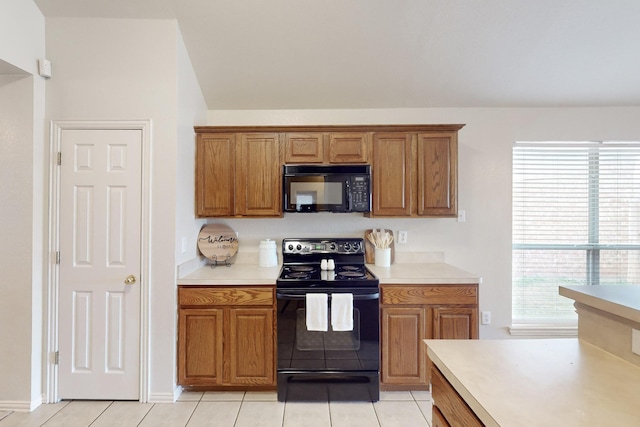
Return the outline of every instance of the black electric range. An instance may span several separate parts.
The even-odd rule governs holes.
[[[283,401],[377,401],[379,397],[379,279],[365,266],[364,240],[359,238],[305,238],[305,239],[283,239],[283,267],[276,282],[278,347],[278,400]],[[310,327],[307,318],[307,301],[310,294],[326,294],[326,304],[327,316],[331,317],[335,305],[333,301],[336,294],[348,294],[352,301],[352,328],[348,330],[333,330],[331,325],[325,330],[316,330]]]

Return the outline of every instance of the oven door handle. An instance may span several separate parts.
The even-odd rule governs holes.
[[[276,291],[276,298],[279,299],[298,300],[302,300],[306,299],[306,294],[310,292],[302,291],[295,291],[291,292],[283,291]],[[366,300],[374,300],[379,299],[380,293],[378,292],[367,294],[353,294],[353,301]],[[329,301],[331,298],[331,292],[327,292]]]

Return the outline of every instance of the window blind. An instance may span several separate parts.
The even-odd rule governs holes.
[[[640,284],[640,142],[515,142],[513,148],[512,224],[512,257],[513,323],[561,323],[577,319],[572,300],[559,296],[558,285],[605,285]]]

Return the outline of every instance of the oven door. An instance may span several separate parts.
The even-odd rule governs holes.
[[[350,290],[353,294],[353,331],[332,331],[330,321],[328,331],[308,331],[306,324],[306,293],[311,292],[320,292],[327,293],[329,297],[329,314],[331,309],[331,293],[350,291],[340,288],[335,290],[319,289],[310,290],[288,289],[276,290],[278,309],[277,320],[278,342],[278,397],[280,401],[377,401],[379,396],[379,292],[378,288]]]
[[[323,211],[336,212],[345,212],[349,211],[348,186],[349,177],[344,175],[326,174],[292,175],[285,174],[283,182],[284,210],[287,212],[319,212]]]

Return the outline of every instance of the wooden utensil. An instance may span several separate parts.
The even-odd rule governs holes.
[[[395,240],[393,237],[393,231],[389,229],[370,229],[365,231],[364,235],[365,251],[365,262],[368,264],[375,264],[375,242],[379,234],[381,239],[384,234],[387,233],[391,239],[389,243],[389,247],[391,250],[391,263],[393,263],[395,258],[395,250],[394,245]]]

